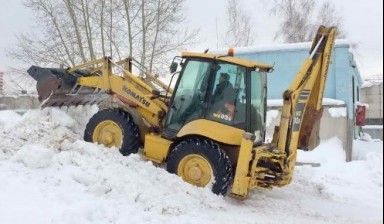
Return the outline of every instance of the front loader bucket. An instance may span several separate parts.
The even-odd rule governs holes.
[[[46,68],[42,68],[37,66],[33,66],[28,69],[28,74],[34,78],[37,82],[38,99],[42,103],[42,107],[50,107],[73,106],[91,104],[97,104],[101,102],[106,99],[108,95],[98,89],[94,88],[81,86],[77,85],[77,78],[88,75],[86,72],[80,71],[69,74],[66,69]]]
[[[69,93],[74,86],[75,86],[77,82],[77,78],[67,73],[65,69],[43,68],[37,66],[33,66],[28,69],[28,74],[34,78],[37,82],[37,90],[39,97],[39,101],[41,102],[45,100],[50,97],[52,93]]]

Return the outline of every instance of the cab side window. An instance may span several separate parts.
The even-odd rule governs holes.
[[[217,71],[215,76],[212,94],[209,101],[208,108],[207,118],[216,121],[230,125],[233,125],[246,122],[245,121],[246,116],[245,111],[246,100],[245,89],[245,78],[246,68],[238,66],[229,64],[219,64],[220,69]]]

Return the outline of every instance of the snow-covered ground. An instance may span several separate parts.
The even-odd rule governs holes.
[[[354,142],[354,162],[345,163],[341,143],[336,137],[324,142],[314,152],[299,152],[299,162],[321,163],[321,167],[312,167],[311,165],[297,166],[292,184],[283,188],[270,190],[253,190],[248,200],[241,201],[212,194],[208,188],[198,188],[185,183],[179,178],[166,172],[162,167],[156,166],[137,155],[123,157],[116,151],[82,141],[82,134],[85,124],[91,115],[97,111],[93,106],[66,110],[50,109],[30,111],[21,116],[11,111],[0,111],[0,224],[27,223],[31,224],[58,223],[164,223],[173,224],[188,223],[211,224],[242,223],[246,224],[265,223],[339,223],[358,224],[383,223],[383,142],[369,139]]]

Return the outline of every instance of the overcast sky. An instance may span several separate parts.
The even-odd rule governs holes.
[[[340,13],[344,18],[344,23],[348,39],[352,42],[359,43],[358,54],[356,57],[359,62],[359,68],[363,76],[379,74],[383,73],[383,0],[333,0],[332,2],[340,9]],[[200,28],[199,43],[191,48],[198,50],[202,50],[208,48],[213,49],[219,47],[223,47],[222,42],[222,37],[225,33],[225,0],[186,0],[186,15],[188,22],[187,26],[193,28]],[[35,24],[31,12],[22,5],[22,0],[0,0],[0,68],[3,69],[13,64],[6,56],[4,49],[15,44],[14,34],[16,33],[32,31]],[[266,0],[243,0],[243,4],[246,9],[252,16],[252,23],[257,30],[256,46],[269,45],[273,43],[273,39],[279,22],[278,18],[268,14],[265,4]]]

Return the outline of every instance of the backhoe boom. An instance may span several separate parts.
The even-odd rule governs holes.
[[[336,27],[327,28],[322,25],[318,30],[313,42],[309,57],[305,61],[290,86],[283,94],[283,105],[280,126],[275,128],[272,143],[255,147],[252,152],[248,149],[248,152],[241,154],[238,159],[238,164],[247,164],[252,157],[250,166],[238,166],[236,172],[232,189],[232,195],[239,197],[246,197],[250,188],[271,188],[275,186],[281,187],[290,183],[292,179],[294,168],[296,164],[297,149],[311,150],[318,146],[319,142],[319,125],[322,114],[322,101],[330,59],[334,45],[336,32]],[[250,137],[244,135],[241,148],[247,149],[253,142]]]

